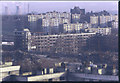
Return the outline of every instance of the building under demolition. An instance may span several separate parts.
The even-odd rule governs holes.
[[[51,53],[66,54],[79,54],[77,53],[81,52],[82,47],[86,45],[86,40],[92,36],[96,34],[97,33],[85,33],[73,34],[69,34],[53,35],[42,35],[38,33],[34,33],[31,38],[32,38],[32,44],[31,51],[38,51],[42,53]]]

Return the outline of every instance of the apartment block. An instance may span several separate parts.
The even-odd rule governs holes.
[[[15,50],[19,50],[30,51],[31,47],[31,31],[30,33],[29,29],[24,29],[23,31],[19,31],[15,30],[14,35],[15,35],[14,40],[14,42]]]
[[[86,40],[92,36],[96,34],[97,33],[81,33],[77,34],[69,34],[53,35],[38,35],[34,34],[32,37],[34,41],[34,47],[37,47],[31,50],[33,51],[38,51],[42,53],[54,53],[69,54],[76,54],[80,52],[82,47],[86,45]]]
[[[111,33],[111,28],[109,27],[103,28],[97,27],[99,28],[89,28],[84,30],[88,31],[87,30],[90,32],[93,32],[98,33],[102,35],[110,35]]]

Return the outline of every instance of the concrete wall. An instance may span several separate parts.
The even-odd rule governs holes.
[[[64,72],[60,72],[62,73],[57,73],[44,75],[41,75],[28,77],[28,81],[42,81],[54,78],[58,78],[66,73]]]
[[[105,81],[119,81],[119,80],[118,76],[106,75],[97,75],[91,74],[77,73],[69,73],[68,76],[68,80],[69,82],[72,78],[72,81],[76,81],[76,80],[80,81],[84,81],[86,79],[92,80]]]
[[[20,66],[7,66],[9,67],[4,67],[0,68],[0,80],[1,82],[3,78],[4,79],[6,77],[10,75],[19,75],[19,72]]]

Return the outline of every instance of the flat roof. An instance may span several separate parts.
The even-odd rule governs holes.
[[[0,73],[4,72],[15,71],[20,69],[20,66],[11,66],[7,67],[4,67],[0,68]]]

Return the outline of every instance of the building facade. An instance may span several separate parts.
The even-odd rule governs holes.
[[[31,49],[31,34],[29,30],[30,29],[25,29],[22,31],[17,31],[17,30],[13,33],[15,34],[14,41],[15,50],[17,50],[30,51]]]
[[[110,35],[111,33],[111,28],[109,27],[103,28],[97,27],[99,28],[89,28],[84,30],[88,31],[87,30],[90,32],[93,32],[98,33],[102,35]]]
[[[73,23],[75,24],[65,24],[63,25],[64,29],[64,33],[68,32],[66,33],[75,32],[73,33],[77,32],[80,32],[81,29],[83,29],[83,23],[75,23],[77,24]]]
[[[84,29],[89,28],[91,28],[91,24],[86,22],[84,23],[71,23],[65,24],[67,23],[63,24],[63,27],[64,33],[79,33],[84,32]]]
[[[71,13],[64,12],[60,12],[52,11],[54,12],[49,12],[37,14],[29,14],[28,16],[28,20],[30,24],[30,31],[37,32],[44,32],[46,34],[54,34],[59,33],[59,25],[62,24],[66,23],[70,23],[70,17],[71,19],[70,14]],[[37,31],[33,30],[37,27],[38,27],[37,29]],[[38,22],[38,20],[40,20],[41,18],[41,21]],[[39,27],[37,26],[41,26]]]
[[[81,50],[82,47],[86,45],[86,40],[92,36],[96,34],[97,33],[81,33],[77,34],[69,34],[53,35],[38,35],[34,34],[32,37],[34,41],[34,47],[37,47],[31,50],[34,51],[38,51],[42,53],[57,53],[61,54],[59,53],[64,54],[78,54]]]
[[[99,21],[98,20],[98,16],[92,15],[94,16],[90,16],[90,21],[91,27],[92,27],[96,28],[98,25]]]
[[[17,75],[18,77],[19,73],[20,67],[19,65],[15,66],[14,67],[12,62],[5,62],[1,64],[0,67],[0,81],[6,81],[5,77],[6,78],[8,76],[13,75]]]
[[[80,22],[78,23],[85,21],[80,17],[83,17],[85,14],[85,9],[80,9],[79,7],[75,6],[73,10],[72,8],[70,11],[71,15],[71,23],[75,23]]]

